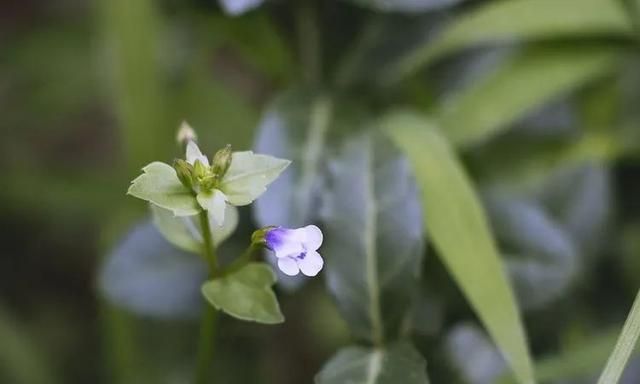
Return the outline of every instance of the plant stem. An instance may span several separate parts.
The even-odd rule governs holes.
[[[199,339],[196,377],[195,384],[203,384],[210,383],[209,374],[214,352],[214,343],[216,319],[217,315],[215,308],[207,302],[201,319]]]
[[[201,318],[195,383],[198,384],[204,384],[209,382],[209,373],[214,351],[214,345],[215,325],[217,313],[215,309],[207,302]],[[218,264],[217,257],[211,234],[210,222],[207,211],[202,211],[199,215],[204,245],[203,253],[204,257],[208,264],[210,279],[218,275]]]

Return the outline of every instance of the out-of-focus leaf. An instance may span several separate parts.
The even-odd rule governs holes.
[[[541,382],[550,382],[553,380],[565,380],[575,378],[590,377],[595,373],[606,360],[608,355],[615,343],[616,337],[616,331],[611,330],[603,332],[599,334],[591,336],[586,340],[571,346],[553,355],[545,357],[535,363],[535,370],[537,379]],[[500,384],[511,384],[516,382],[505,375],[504,375],[496,382]]]
[[[616,62],[616,52],[600,47],[537,47],[520,53],[503,67],[446,101],[438,113],[438,119],[443,127],[445,135],[456,145],[467,146],[492,135],[516,119],[552,98],[571,91],[590,80],[596,79],[612,71]]]
[[[103,295],[113,303],[141,315],[171,318],[191,318],[198,314],[201,309],[203,302],[200,292],[200,286],[206,277],[208,269],[202,259],[192,254],[179,251],[164,239],[152,223],[145,223],[135,227],[109,254],[100,272],[99,287]]]
[[[399,112],[389,115],[380,122],[382,126],[409,158],[421,190],[424,216],[430,237],[444,263],[510,364],[520,383],[534,383],[534,378],[526,339],[517,306],[483,209],[465,171],[446,140],[430,121],[417,114],[409,112]]]
[[[563,226],[570,236],[577,248],[583,256],[589,256],[595,254],[601,247],[607,234],[607,225],[611,219],[613,194],[611,190],[610,174],[605,165],[595,162],[560,168],[548,177],[534,195],[549,211],[554,218]]]
[[[514,197],[497,191],[493,191],[485,194],[485,205],[492,227],[501,249],[506,258],[506,263],[516,295],[521,307],[525,309],[539,308],[560,297],[572,283],[577,271],[576,250],[569,234],[547,214],[542,206],[526,199]]]
[[[276,324],[284,321],[277,299],[271,287],[277,279],[270,266],[263,263],[250,263],[232,274],[210,280],[202,285],[202,293],[213,306],[238,319],[268,324]]]
[[[360,384],[429,384],[426,369],[426,362],[419,352],[409,344],[404,341],[385,348],[348,347],[341,350],[329,361],[315,377],[315,384],[343,384],[347,383]]]
[[[322,251],[326,258],[326,268],[327,284],[341,311],[356,336],[381,345],[386,338],[396,336],[409,304],[412,292],[416,285],[423,251],[423,228],[417,191],[408,163],[390,141],[379,134],[360,134],[346,141],[331,166],[330,184],[323,216],[325,224],[325,240]]]
[[[175,170],[170,166],[161,162],[154,162],[142,168],[144,173],[133,180],[128,190],[128,194],[172,211],[176,216],[186,216],[195,215],[200,212],[200,208],[191,192],[179,180]]]
[[[506,364],[504,359],[495,346],[482,331],[472,324],[463,324],[455,326],[446,336],[445,343],[445,349],[452,363],[457,369],[463,378],[466,384],[494,384],[496,380],[506,369]]]
[[[268,185],[272,182],[287,168],[291,161],[267,155],[259,154],[255,154],[251,151],[233,152],[231,163],[220,184],[220,189],[225,193],[227,201],[233,205],[240,206],[249,204],[265,192]]]
[[[153,218],[153,222],[157,228],[167,240],[177,247],[186,251],[200,254],[203,248],[203,241],[199,222],[196,216],[176,216],[170,211],[159,207],[153,204],[149,204]],[[225,219],[222,226],[216,226],[210,217],[212,239],[215,246],[218,246],[231,235],[237,226],[239,220],[238,215],[237,208],[227,204],[225,208]]]
[[[422,12],[447,7],[461,2],[464,0],[348,0],[354,3],[381,11],[386,12],[407,12],[405,13]]]
[[[42,352],[43,350],[39,342],[27,332],[17,320],[12,317],[10,313],[6,311],[4,307],[0,305],[0,337],[3,341],[0,344],[0,379],[17,384],[49,384],[57,382],[49,364]]]
[[[292,164],[269,188],[254,204],[254,213],[259,226],[278,225],[290,227],[300,227],[313,221],[317,215],[321,177],[320,168],[323,163],[324,145],[331,118],[331,101],[325,97],[302,91],[292,91],[281,96],[267,109],[260,125],[255,148],[257,153],[263,153],[292,160]]]
[[[256,8],[264,2],[264,0],[218,0],[220,4],[226,13],[230,15],[236,16],[244,13],[255,8]]]
[[[598,384],[616,384],[620,378],[629,359],[636,345],[640,332],[640,291],[639,291],[634,302],[615,347],[607,362],[607,363],[598,381]]]
[[[402,60],[391,76],[399,77],[415,71],[424,65],[446,54],[472,45],[484,43],[500,43],[524,40],[534,40],[576,38],[594,36],[630,37],[633,32],[631,21],[619,2],[607,0],[512,0],[490,2],[460,17],[448,26],[433,43],[415,51]]]

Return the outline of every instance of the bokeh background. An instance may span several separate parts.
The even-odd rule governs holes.
[[[439,118],[455,144],[482,197],[518,297],[537,366],[551,383],[589,383],[603,364],[640,283],[640,58],[640,8],[636,1],[559,1],[558,10],[525,14],[516,9],[509,18],[501,13],[458,29],[443,47],[415,56],[409,71],[391,85],[386,81],[395,64],[432,44],[446,29],[473,11],[505,1],[271,1],[233,16],[214,0],[65,0],[61,1],[5,0],[0,3],[0,293],[0,383],[188,383],[195,353],[197,320],[181,313],[182,297],[174,296],[175,307],[152,307],[176,289],[158,277],[164,270],[155,264],[135,290],[152,310],[135,310],[136,304],[109,299],[101,290],[103,265],[124,252],[123,242],[155,242],[158,253],[176,253],[144,224],[149,219],[146,205],[124,194],[129,183],[147,162],[182,156],[174,134],[184,118],[197,130],[201,147],[210,153],[230,142],[236,150],[252,148],[261,127],[261,116],[272,100],[287,90],[310,87],[334,94],[345,114],[373,114],[392,107],[408,106]],[[304,284],[285,284],[277,289],[288,322],[278,326],[263,326],[220,317],[215,370],[218,383],[309,383],[329,357],[352,338],[319,277]],[[427,359],[432,383],[493,383],[503,374],[504,364],[443,266],[429,249],[411,335]],[[241,209],[241,227],[222,252],[230,258],[244,246],[256,224],[250,208]],[[632,361],[624,382],[640,382],[640,361]],[[551,15],[556,18],[536,32],[531,21]],[[492,28],[503,31],[487,38],[481,31]],[[173,283],[190,284],[169,271]],[[122,268],[139,269],[134,260]],[[508,23],[525,25],[519,32]],[[245,2],[224,1],[242,7]]]

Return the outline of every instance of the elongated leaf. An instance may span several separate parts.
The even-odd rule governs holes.
[[[423,357],[410,344],[402,342],[383,349],[359,347],[350,347],[342,349],[329,361],[315,377],[315,384],[343,384],[347,383],[356,384],[428,384],[429,380],[426,371],[426,363]]]
[[[430,236],[439,255],[484,324],[488,332],[505,355],[520,383],[533,383],[534,379],[526,339],[517,307],[484,213],[467,175],[449,145],[432,123],[419,115],[408,112],[398,112],[383,119],[381,125],[407,155],[412,165],[421,190],[424,216]]]
[[[463,1],[464,0],[350,0],[351,2],[372,8],[384,12],[404,12],[408,13],[421,12],[447,7]]]
[[[280,310],[277,299],[271,287],[276,281],[275,275],[270,267],[264,263],[251,263],[229,275],[207,281],[202,287],[202,292],[205,298],[214,306],[230,315],[243,320],[252,321],[268,324],[274,324],[283,322],[284,318]]]
[[[176,216],[185,216],[196,215],[200,210],[195,198],[187,188],[183,186],[178,178],[175,170],[170,166],[161,162],[153,162],[143,168],[144,173],[133,180],[131,185],[128,190],[128,194],[172,211]]]
[[[445,54],[476,44],[509,42],[523,40],[564,39],[563,38],[599,36],[613,36],[630,37],[633,29],[629,18],[624,12],[619,2],[608,0],[513,0],[509,1],[492,1],[460,17],[448,26],[433,44],[425,46],[406,57],[396,69],[396,77],[412,72]]]
[[[186,251],[200,254],[203,248],[203,240],[198,219],[196,216],[184,217],[176,216],[170,211],[151,204],[150,207],[152,213],[153,221],[156,227],[168,241],[177,247]],[[237,226],[239,218],[237,208],[230,205],[226,205],[225,210],[225,220],[222,226],[215,225],[210,217],[212,239],[215,246],[218,246],[231,235]]]
[[[324,143],[329,126],[332,112],[331,102],[325,97],[311,92],[296,90],[283,94],[267,109],[261,122],[255,147],[257,152],[293,160],[287,169],[254,204],[254,215],[260,226],[277,225],[292,227],[298,227],[308,224],[316,218],[319,198],[319,189],[322,182],[320,168],[324,161]]]
[[[409,304],[411,293],[416,285],[423,248],[423,229],[416,186],[407,161],[387,139],[378,134],[363,134],[346,141],[331,168],[330,187],[323,219],[326,224],[325,239],[322,250],[326,258],[326,273],[328,287],[355,335],[379,345],[389,336],[395,336]]]
[[[542,47],[527,50],[518,55],[508,64],[489,76],[466,89],[445,103],[438,113],[438,118],[447,137],[456,145],[470,145],[496,133],[521,116],[553,98],[571,91],[588,81],[596,79],[612,71],[616,61],[616,52],[599,47],[560,47],[556,48]]]
[[[608,360],[607,364],[598,381],[598,384],[616,384],[620,378],[623,372],[628,360],[632,353],[636,345],[640,332],[640,290],[634,302],[615,347]]]
[[[151,223],[145,223],[137,226],[118,244],[107,258],[100,271],[99,288],[103,295],[113,303],[141,315],[171,318],[190,318],[196,316],[202,308],[203,301],[199,292],[200,286],[206,277],[207,268],[203,260],[194,254],[179,251],[169,244]]]

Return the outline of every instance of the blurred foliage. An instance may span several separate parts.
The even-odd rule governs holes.
[[[251,209],[241,209],[238,230],[222,245],[221,256],[226,263],[241,252],[255,226],[274,224],[293,226],[315,222],[325,228],[327,266],[319,281],[279,281],[277,291],[286,323],[271,327],[240,323],[221,316],[214,370],[218,383],[291,383],[406,382],[457,383],[526,382],[533,371],[540,383],[595,383],[640,285],[640,115],[637,103],[640,92],[640,4],[634,0],[242,0],[140,1],[112,0],[46,2],[8,0],[0,5],[0,131],[0,169],[5,176],[0,193],[2,255],[0,259],[0,381],[14,383],[182,383],[191,380],[197,325],[192,319],[203,303],[198,288],[204,276],[199,258],[173,247],[147,219],[144,207],[123,196],[128,183],[145,163],[180,156],[174,142],[175,129],[184,118],[197,128],[207,149],[227,144],[294,160],[293,165]],[[630,384],[640,381],[640,360],[632,357],[620,382]],[[384,337],[371,337],[371,309],[382,323]]]

